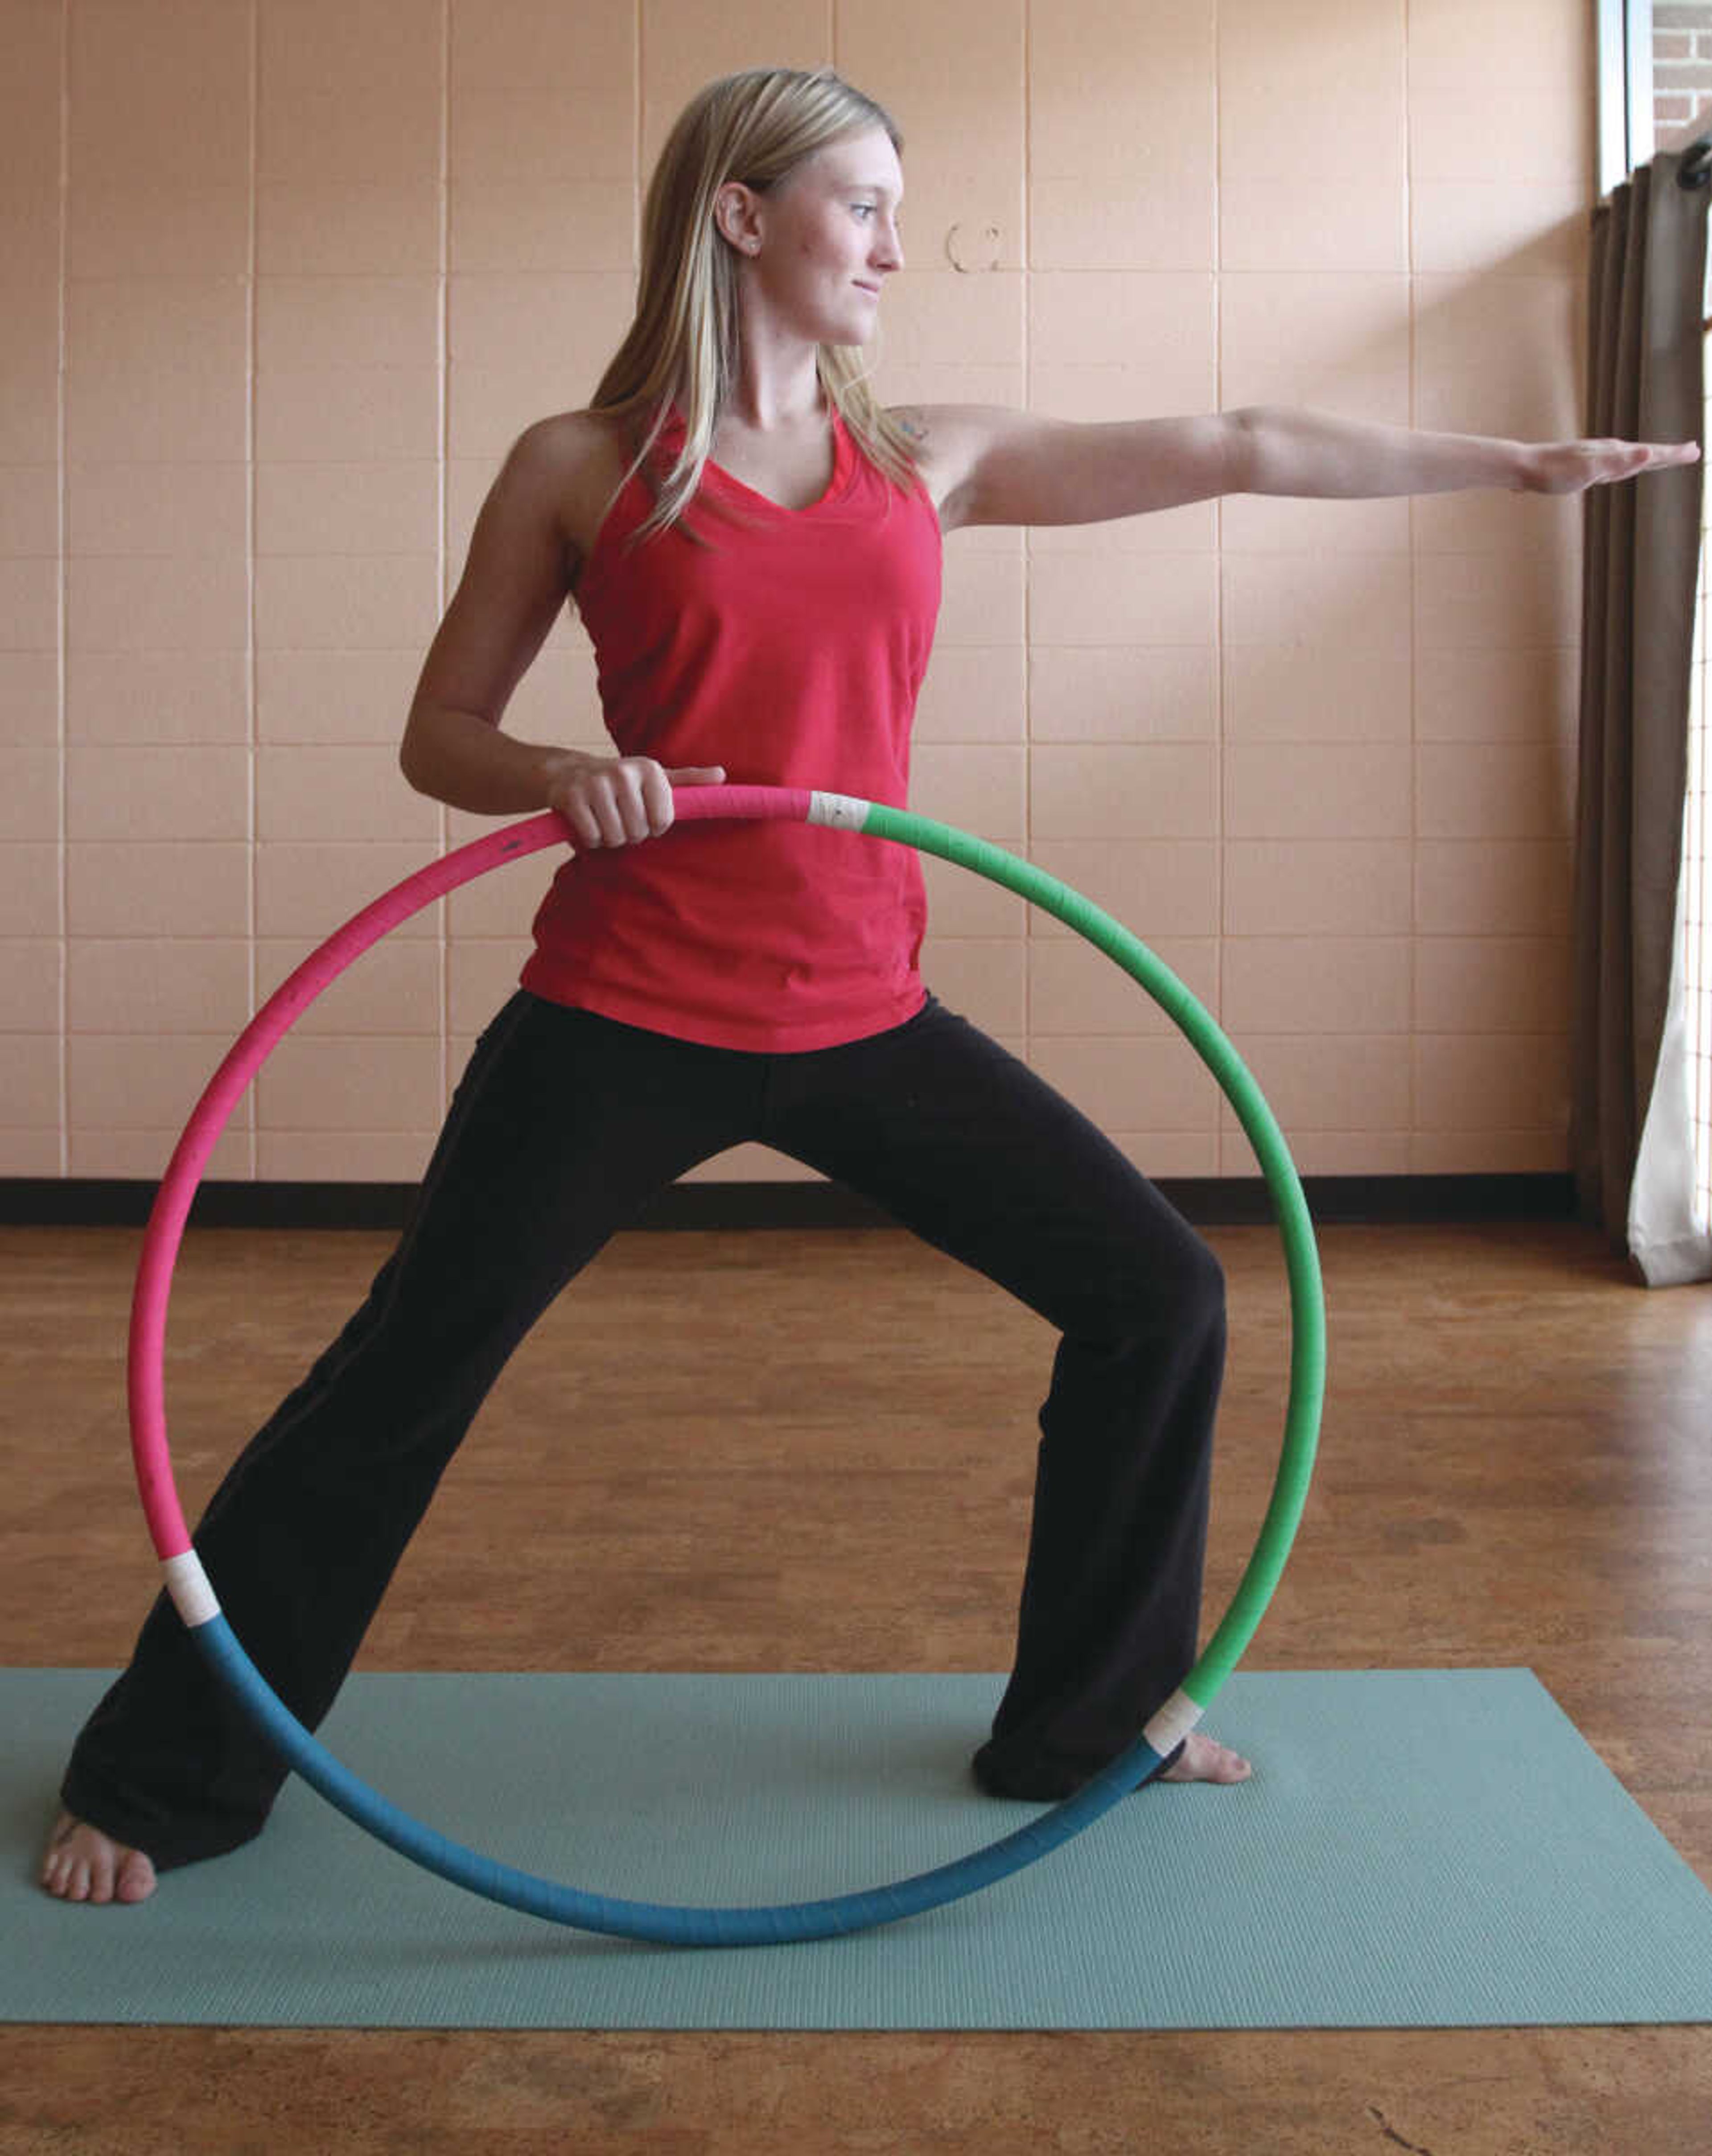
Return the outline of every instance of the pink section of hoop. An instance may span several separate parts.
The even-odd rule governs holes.
[[[407,877],[361,910],[309,956],[257,1013],[223,1060],[192,1112],[157,1192],[144,1239],[132,1303],[128,1358],[128,1383],[132,1451],[143,1507],[157,1555],[165,1561],[192,1547],[172,1476],[162,1396],[165,1330],[173,1266],[187,1219],[208,1158],[243,1091],[283,1035],[322,991],[371,946],[432,901],[502,864],[570,839],[569,828],[556,813],[549,812],[506,826],[455,850]],[[675,820],[807,820],[812,796],[804,789],[751,786],[704,786],[674,789]]]

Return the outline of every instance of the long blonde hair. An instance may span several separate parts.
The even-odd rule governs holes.
[[[699,92],[679,116],[659,155],[645,198],[638,303],[631,328],[598,383],[590,408],[638,417],[647,431],[626,478],[644,467],[674,401],[685,420],[685,439],[651,512],[631,537],[633,545],[678,521],[699,486],[717,418],[736,384],[739,360],[736,256],[717,228],[713,208],[720,187],[734,179],[765,193],[822,147],[879,126],[901,152],[902,136],[885,110],[827,67],[814,69],[756,69],[720,78]],[[905,494],[918,482],[911,440],[874,397],[863,347],[822,344],[818,348],[818,377],[860,450]]]

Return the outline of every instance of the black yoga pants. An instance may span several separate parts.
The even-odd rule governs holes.
[[[1125,1748],[1195,1660],[1215,1411],[1224,1350],[1223,1276],[1210,1250],[1116,1147],[1037,1075],[931,996],[907,1023],[852,1044],[807,1053],[760,1055],[688,1043],[516,992],[475,1046],[401,1240],[344,1329],[240,1455],[210,1501],[193,1540],[234,1630],[280,1698],[311,1728],[329,1709],[403,1550],[482,1400],[536,1317],[614,1233],[688,1168],[743,1141],[760,1141],[875,1201],[901,1224],[1014,1294],[1059,1332],[1044,1404],[1014,1666],[973,1773],[989,1793],[1044,1800],[1066,1794]],[[169,1867],[234,1847],[261,1830],[286,1769],[213,1680],[164,1594],[146,1617],[131,1661],[80,1732],[62,1789],[69,1810]]]

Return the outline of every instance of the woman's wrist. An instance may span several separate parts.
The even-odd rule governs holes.
[[[526,743],[506,735],[479,715],[443,706],[423,706],[413,711],[399,758],[407,779],[416,789],[462,811],[479,814],[507,814],[551,806],[553,792],[571,775],[600,760],[558,746]]]
[[[1510,490],[1528,492],[1545,490],[1540,449],[1543,445],[1518,441],[1507,444],[1512,458],[1511,468],[1506,483]]]
[[[537,806],[546,808],[556,805],[555,797],[566,779],[589,768],[601,760],[584,752],[553,747],[537,752],[536,778],[539,793]]]

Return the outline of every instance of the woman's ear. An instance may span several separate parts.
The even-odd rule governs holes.
[[[756,192],[740,181],[725,182],[715,194],[714,204],[715,223],[722,237],[738,252],[750,256],[757,253],[763,241],[756,219],[760,200]]]

